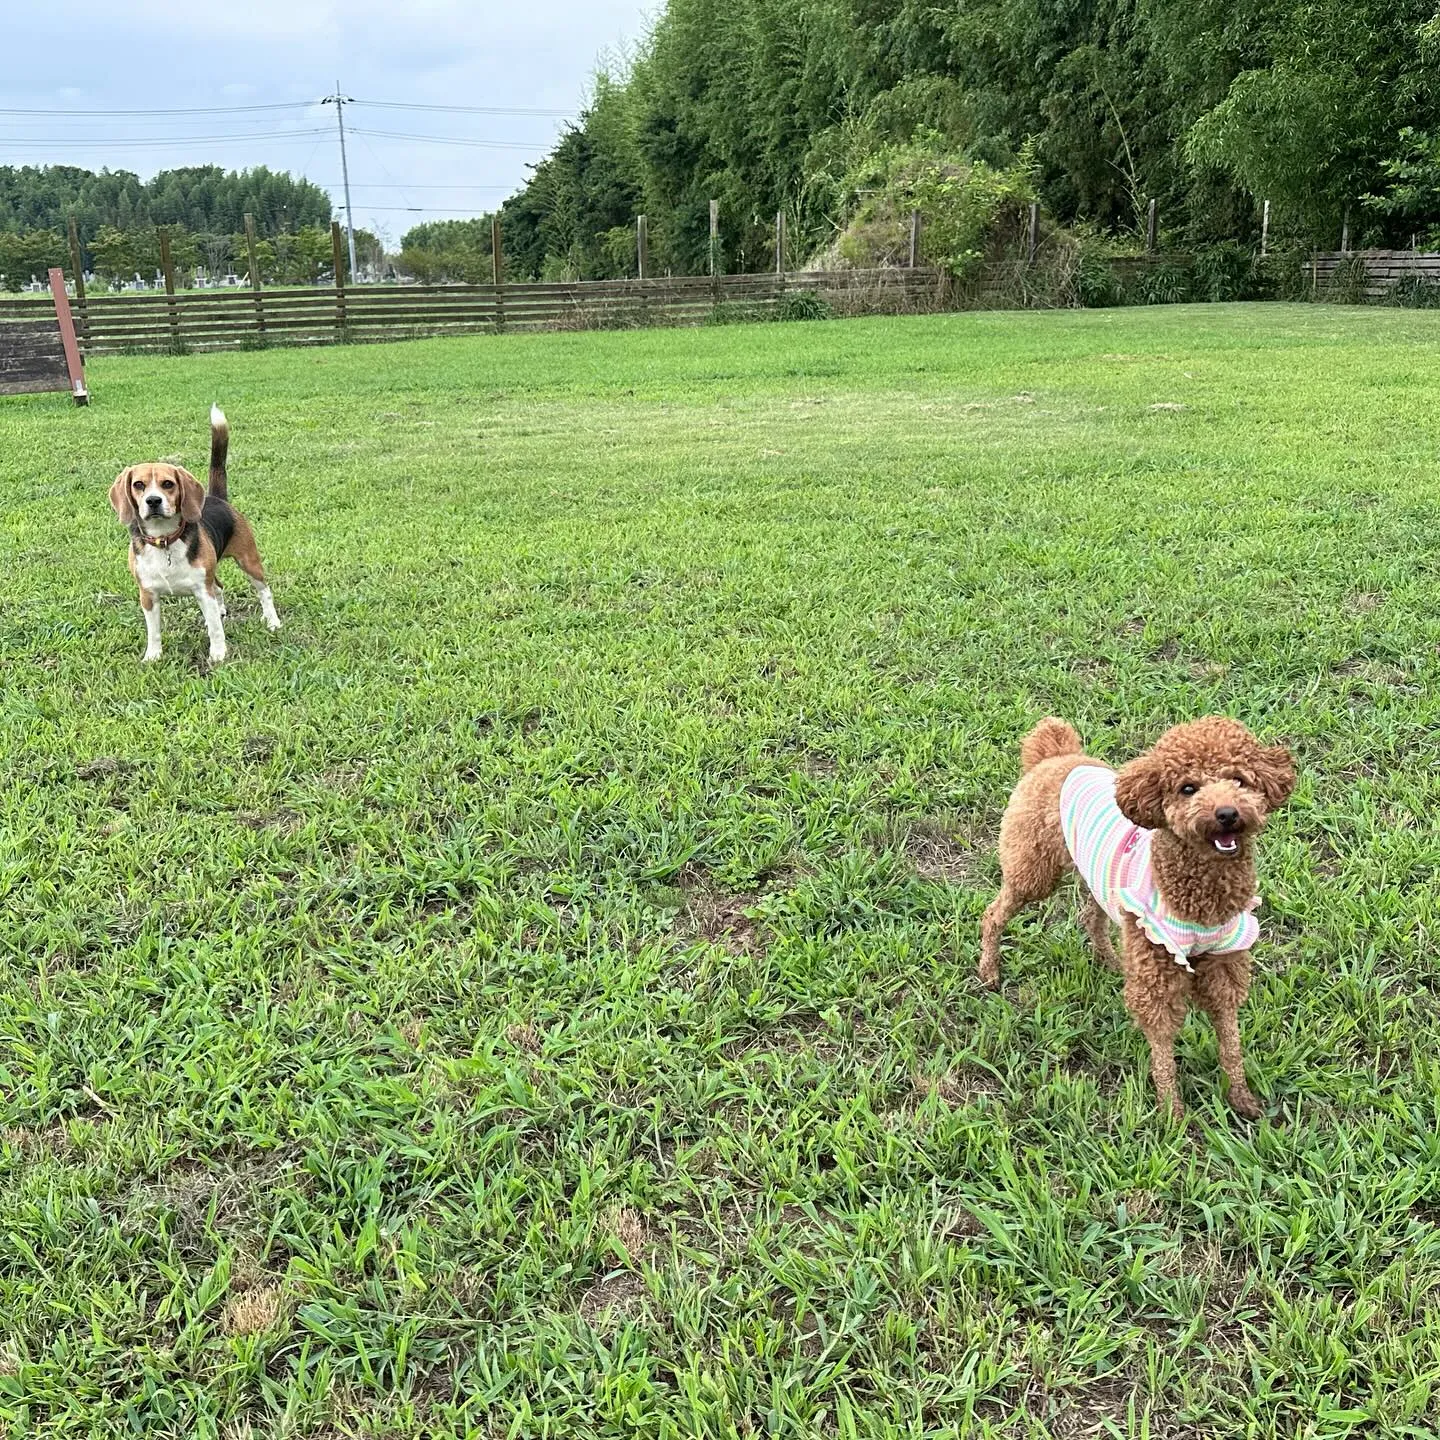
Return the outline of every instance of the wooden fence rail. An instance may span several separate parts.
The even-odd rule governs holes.
[[[418,335],[551,328],[596,328],[613,325],[700,323],[711,317],[718,302],[763,312],[800,289],[853,309],[915,309],[939,307],[946,287],[942,276],[935,270],[889,268],[877,270],[661,278],[563,283],[505,283],[464,285],[350,286],[262,289],[77,297],[74,317],[85,354],[211,350],[407,338]],[[0,301],[0,318],[34,313],[26,301]]]
[[[1440,252],[1426,252],[1372,249],[1318,254],[1312,260],[1312,272],[1317,286],[1324,287],[1333,279],[1342,262],[1364,265],[1364,285],[1359,289],[1366,299],[1379,300],[1399,281],[1412,278],[1431,283],[1440,283]]]

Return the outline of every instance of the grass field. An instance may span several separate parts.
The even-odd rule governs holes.
[[[557,336],[93,363],[89,411],[60,396],[0,401],[0,946],[0,1431],[10,1435],[723,1436],[1434,1436],[1440,1407],[1440,905],[1437,901],[1440,315],[1321,307],[1168,308]],[[1272,1118],[1246,1127],[1225,1110],[1211,1030],[1193,1019],[1180,1040],[1188,1122],[1157,1118],[1140,1035],[1082,942],[1068,893],[1011,932],[1003,994],[976,988],[976,924],[997,876],[991,846],[1025,728],[1048,711],[1074,719],[1097,754],[1123,759],[1176,720],[1220,710],[1293,747],[1303,779],[1264,843],[1261,975],[1242,1019],[1253,1083]],[[143,627],[105,490],[123,463],[172,455],[203,472],[210,400],[232,418],[231,496],[254,519],[286,629],[268,635],[238,573],[231,580],[230,663],[208,675],[197,608],[168,602],[163,662],[142,669]]]

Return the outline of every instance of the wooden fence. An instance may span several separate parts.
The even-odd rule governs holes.
[[[853,312],[940,308],[946,292],[942,275],[931,269],[885,269],[588,282],[237,289],[145,295],[76,296],[74,312],[81,345],[86,354],[198,351],[399,339],[438,334],[700,323],[712,317],[719,306],[763,313],[800,291],[818,295],[838,309]],[[30,301],[0,301],[0,320],[36,314]]]
[[[1312,262],[1312,274],[1317,289],[1324,289],[1333,279],[1342,262],[1364,265],[1364,285],[1358,288],[1367,300],[1383,300],[1395,283],[1412,277],[1428,283],[1440,283],[1440,252],[1371,249],[1346,252],[1333,252],[1315,255]]]
[[[61,270],[53,267],[49,272],[51,306],[45,307],[38,303],[22,304],[23,317],[0,324],[0,395],[38,393],[68,389],[78,406],[86,404],[88,399],[77,336]]]

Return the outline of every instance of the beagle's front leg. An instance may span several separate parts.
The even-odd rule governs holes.
[[[140,588],[140,601],[146,625],[147,637],[147,646],[141,663],[152,663],[159,660],[162,654],[160,614],[158,596],[151,592]]]
[[[196,591],[196,597],[204,617],[210,642],[209,663],[216,666],[226,660],[227,650],[223,623],[224,609],[212,582]]]

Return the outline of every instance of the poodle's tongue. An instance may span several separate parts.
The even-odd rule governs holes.
[[[1213,837],[1212,843],[1216,851],[1223,855],[1232,855],[1238,852],[1240,845],[1239,836],[1232,834],[1223,834]]]

